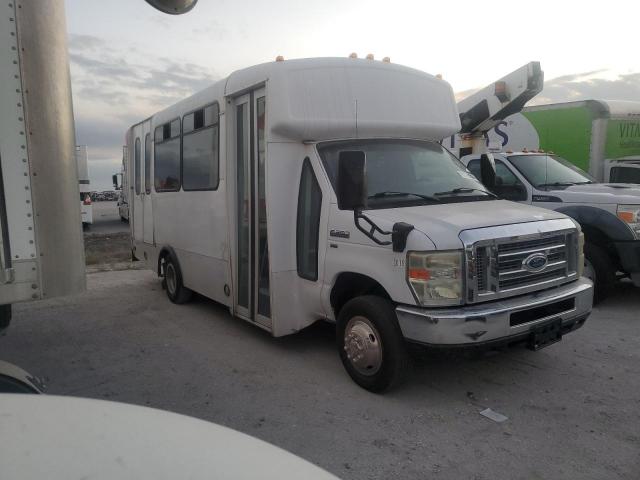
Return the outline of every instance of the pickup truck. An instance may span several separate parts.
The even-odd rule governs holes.
[[[478,179],[482,179],[484,186],[500,198],[550,209],[567,214],[579,223],[585,236],[585,264],[584,275],[595,282],[594,303],[603,300],[611,291],[620,275],[629,277],[636,287],[640,287],[640,186],[633,184],[611,184],[599,183],[591,176],[566,160],[550,152],[526,151],[466,155],[461,160]]]

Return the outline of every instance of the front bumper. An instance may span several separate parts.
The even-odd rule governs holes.
[[[623,272],[629,274],[635,286],[640,288],[640,241],[636,240],[637,241],[620,242],[616,242],[615,245]]]
[[[434,346],[447,346],[452,347],[514,342],[529,336],[532,327],[551,319],[561,318],[564,332],[568,332],[581,326],[592,310],[593,286],[591,281],[583,277],[576,281],[551,289],[488,303],[453,308],[429,309],[402,305],[395,308],[399,324],[405,338],[409,341]]]

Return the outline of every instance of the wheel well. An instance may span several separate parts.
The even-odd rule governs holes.
[[[164,247],[160,252],[158,257],[157,272],[158,276],[162,276],[162,272],[161,268],[162,262],[165,258],[173,253],[171,249],[168,247]]]
[[[596,227],[589,225],[581,225],[585,238],[585,242],[589,242],[603,249],[617,265],[620,261],[616,249],[612,241],[606,233]]]
[[[361,295],[376,295],[391,300],[391,297],[381,284],[372,278],[362,274],[350,272],[341,272],[338,276],[331,291],[330,298],[330,302],[336,317],[345,303],[354,298]]]

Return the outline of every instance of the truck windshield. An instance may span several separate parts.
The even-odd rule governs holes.
[[[433,142],[412,140],[373,139],[369,140],[327,142],[318,145],[318,150],[325,169],[335,190],[338,167],[338,158],[341,151],[355,150],[364,151],[366,155],[367,188],[368,194],[368,208],[386,208],[411,204],[448,203],[481,200],[491,200],[495,198],[456,158],[438,144]]]
[[[564,187],[573,185],[595,183],[595,179],[580,169],[561,157],[550,155],[514,155],[507,158],[530,183],[537,188],[541,188]]]

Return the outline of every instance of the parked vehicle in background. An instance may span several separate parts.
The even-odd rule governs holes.
[[[292,334],[321,319],[336,322],[338,350],[345,368],[354,381],[370,391],[381,391],[400,381],[407,368],[406,342],[443,347],[525,343],[534,350],[560,340],[563,334],[581,327],[592,309],[592,282],[582,277],[582,236],[578,224],[563,214],[496,199],[437,141],[460,130],[459,116],[450,84],[428,74],[388,62],[352,58],[278,60],[245,69],[131,127],[126,134],[131,191],[130,212],[133,255],[161,275],[170,301],[186,303],[194,291],[228,306],[232,314],[278,336]]]
[[[489,142],[499,145],[503,151],[539,150],[552,151],[588,173],[598,181],[609,183],[631,183],[640,184],[640,101],[586,100],[582,101],[525,107],[521,112],[508,117],[488,132]]]
[[[81,218],[83,228],[88,228],[93,222],[93,218],[91,190],[88,168],[88,150],[86,145],[77,145],[75,148],[75,155],[77,166],[80,197]]]
[[[538,151],[493,153],[495,164],[495,177],[484,177],[485,186],[501,198],[542,207],[565,213],[580,223],[585,239],[586,276],[595,282],[595,301],[603,300],[611,291],[617,278],[617,272],[621,272],[632,280],[636,287],[640,287],[640,185],[626,184],[599,184],[593,177],[559,156]],[[462,161],[478,179],[482,178],[482,155],[475,154],[463,157]]]

